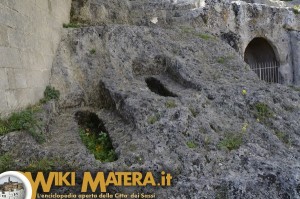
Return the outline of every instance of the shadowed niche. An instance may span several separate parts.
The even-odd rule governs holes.
[[[168,97],[178,97],[178,96],[170,91],[157,79],[153,77],[148,77],[150,78],[146,78],[145,82],[146,82],[149,89],[153,92],[161,96]]]
[[[270,83],[282,83],[281,78],[282,80],[279,70],[279,62],[277,58],[273,47],[266,39],[262,38],[254,38],[248,45],[245,51],[244,56],[244,61],[249,64],[252,70],[257,74],[260,79]]]
[[[278,62],[276,58],[275,52],[274,52],[273,48],[266,39],[262,38],[254,38],[248,45],[245,51],[244,58],[245,62],[251,65],[258,63],[263,63]]]

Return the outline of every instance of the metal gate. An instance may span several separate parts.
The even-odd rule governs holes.
[[[279,63],[275,62],[271,62],[267,63],[258,63],[250,65],[251,69],[257,74],[260,79],[270,83],[281,83],[281,78],[279,70]]]

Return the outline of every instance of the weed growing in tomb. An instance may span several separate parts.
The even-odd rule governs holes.
[[[103,162],[112,162],[116,160],[117,160],[117,155],[114,150],[111,140],[105,127],[103,121],[99,119],[97,115],[95,113],[79,111],[75,115],[76,118],[80,127],[79,132],[82,141],[87,148],[95,157],[95,159],[99,160]]]
[[[91,153],[95,155],[95,159],[100,160],[103,162],[111,162],[117,160],[117,156],[113,149],[110,139],[107,134],[108,133],[101,132],[98,134],[94,132],[91,132],[90,129],[80,129],[80,136],[82,140],[82,141]]]

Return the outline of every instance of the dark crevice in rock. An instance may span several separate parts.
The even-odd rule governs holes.
[[[168,97],[178,97],[178,96],[167,89],[160,81],[153,77],[148,77],[150,78],[146,78],[145,82],[146,82],[149,89],[153,92],[161,96]]]
[[[101,108],[111,109],[115,109],[116,107],[116,105],[109,91],[106,87],[104,83],[104,82],[101,81],[99,84],[100,92],[99,103]]]
[[[240,37],[236,34],[230,31],[231,32],[222,32],[221,35],[221,39],[226,42],[233,48],[238,52],[238,46],[240,42]]]
[[[79,111],[75,113],[75,118],[77,121],[78,125],[87,127],[88,128],[94,132],[107,132],[107,131],[104,125],[104,122],[98,118],[98,116],[94,113],[87,111]]]

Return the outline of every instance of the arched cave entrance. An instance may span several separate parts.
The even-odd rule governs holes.
[[[245,62],[249,64],[252,70],[258,75],[261,80],[272,83],[281,83],[281,80],[279,70],[279,62],[275,53],[274,49],[271,45],[266,39],[258,37],[259,38],[254,38],[247,46],[244,54],[244,58]]]

